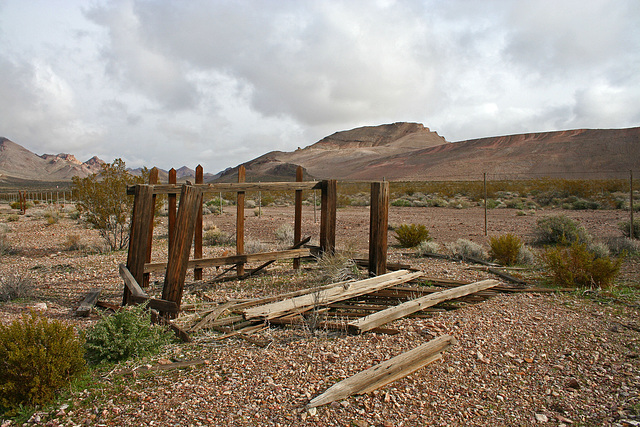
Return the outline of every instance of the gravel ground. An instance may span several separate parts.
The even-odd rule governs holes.
[[[335,332],[271,328],[255,336],[272,342],[264,349],[234,338],[216,342],[206,331],[196,336],[194,343],[169,346],[157,357],[120,366],[100,379],[103,387],[75,393],[64,408],[35,414],[31,423],[51,425],[194,425],[427,426],[623,425],[640,425],[639,368],[639,314],[637,302],[614,294],[500,294],[487,301],[421,319],[399,319],[390,326],[402,332],[393,336],[369,333],[354,337]],[[103,289],[102,299],[117,303],[123,290],[116,265],[126,259],[126,252],[98,254],[64,250],[67,236],[76,234],[87,247],[101,244],[98,234],[65,217],[51,226],[34,210],[17,222],[0,224],[16,254],[1,256],[0,275],[30,276],[37,289],[34,300],[0,304],[0,322],[10,321],[39,303],[47,316],[62,319],[84,329],[98,318],[76,319],[70,315],[83,293],[96,286]],[[318,408],[314,414],[304,410],[305,404],[332,384],[442,334],[453,334],[459,343],[445,352],[443,359],[372,393],[353,397]],[[430,225],[432,236],[441,243],[464,237],[485,244],[482,209],[391,208],[390,223],[422,223]],[[310,285],[308,274],[290,271],[288,263],[276,263],[269,274],[239,283],[232,281],[213,285],[206,293],[219,300],[274,294]],[[492,277],[485,272],[468,269],[468,264],[416,258],[392,246],[390,261],[407,262],[433,276],[473,281]],[[338,210],[338,245],[367,254],[368,208],[347,208]],[[274,230],[282,224],[292,222],[292,208],[266,208],[260,218],[247,211],[247,241],[256,240],[275,246]],[[566,211],[597,237],[618,235],[617,222],[626,219],[623,211]],[[490,210],[489,234],[512,231],[527,238],[542,212],[517,217],[514,210]],[[192,360],[207,359],[207,363],[186,369],[122,375],[117,370],[172,360]],[[161,260],[166,256],[166,229],[162,223],[155,230],[154,259]],[[224,215],[205,218],[231,234],[235,218],[230,207]],[[625,262],[622,280],[629,284],[638,284],[638,261],[634,259]],[[310,208],[305,208],[303,234],[317,236],[318,225]],[[223,247],[205,248],[205,255],[220,255]],[[205,279],[215,276],[216,269],[205,270]]]

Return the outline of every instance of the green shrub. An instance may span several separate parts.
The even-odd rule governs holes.
[[[494,236],[490,237],[490,248],[489,255],[500,264],[509,266],[517,263],[520,251],[523,245],[522,241],[518,236],[508,233],[504,235],[496,237]]]
[[[487,199],[486,205],[487,207],[487,209],[494,209],[501,203],[493,199]]]
[[[630,236],[630,221],[625,221],[621,222],[618,224],[618,228],[622,231],[623,235],[628,238],[632,237],[636,238],[640,238],[640,219],[634,219],[633,224],[633,232],[634,236]]]
[[[397,207],[409,207],[413,206],[412,202],[408,200],[404,199],[395,199],[391,204],[392,206]]]
[[[564,244],[569,245],[575,242],[584,243],[588,242],[590,237],[585,229],[572,219],[564,215],[559,215],[555,216],[551,216],[538,219],[537,226],[534,230],[534,239],[537,244]]]
[[[31,278],[28,276],[10,272],[0,277],[0,302],[5,302],[19,299],[32,298],[35,287]]]
[[[541,259],[547,269],[551,272],[553,283],[561,286],[585,288],[606,288],[611,287],[619,271],[625,255],[613,259],[609,257],[599,257],[588,249],[585,243],[574,242],[571,246],[550,248],[542,252]]]
[[[72,379],[82,373],[85,368],[82,343],[76,336],[72,327],[55,320],[49,320],[33,312],[28,315],[7,325],[0,325],[0,406],[13,411],[23,405],[39,405],[48,403],[55,397],[57,391],[69,385]]]
[[[104,316],[91,328],[86,333],[86,357],[89,362],[96,364],[103,362],[115,362],[125,360],[134,357],[140,357],[158,352],[161,346],[169,343],[172,339],[172,334],[162,327],[157,325],[152,325],[150,314],[144,305],[130,306],[114,314]]]
[[[464,260],[472,258],[475,259],[486,260],[488,257],[486,252],[484,248],[480,245],[469,240],[465,239],[459,239],[454,243],[450,243],[446,245],[447,249],[451,252],[454,257]]]
[[[429,232],[425,225],[419,224],[403,224],[395,228],[396,238],[402,247],[411,248],[418,246],[421,242],[430,240]]]

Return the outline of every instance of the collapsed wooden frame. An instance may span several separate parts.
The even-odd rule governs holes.
[[[160,310],[169,317],[173,317],[180,307],[187,269],[194,268],[194,280],[201,280],[203,267],[235,265],[239,279],[245,277],[244,265],[248,262],[267,261],[261,268],[271,262],[281,259],[293,259],[293,268],[300,268],[300,259],[311,254],[309,248],[302,248],[302,191],[321,189],[321,210],[319,244],[319,253],[331,253],[335,251],[337,195],[337,180],[303,182],[302,167],[297,167],[296,182],[245,183],[245,166],[239,166],[238,183],[203,184],[203,168],[199,165],[196,169],[196,184],[177,185],[175,170],[169,172],[169,184],[158,184],[158,172],[156,168],[151,169],[148,185],[141,184],[129,187],[127,192],[135,197],[130,229],[129,249],[125,268],[140,289],[149,285],[149,273],[165,270],[165,275],[162,298],[158,300],[175,304],[176,309]],[[244,254],[244,198],[246,191],[279,191],[288,190],[295,191],[294,246],[288,250],[250,255]],[[237,192],[236,237],[236,255],[228,257],[202,258],[202,215],[203,193]],[[369,270],[371,275],[385,274],[386,270],[389,182],[373,182],[371,188],[371,209],[369,259]],[[167,262],[150,263],[156,199],[157,194],[168,194],[169,226],[169,249]],[[125,285],[123,293],[123,305],[135,303],[148,296],[131,291],[131,287]],[[176,211],[178,189],[180,193],[180,204]],[[193,259],[189,259],[193,242]]]

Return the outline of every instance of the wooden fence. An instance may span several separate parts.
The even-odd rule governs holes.
[[[131,223],[129,249],[126,268],[134,282],[146,287],[149,283],[149,273],[165,270],[165,276],[162,299],[153,301],[155,305],[167,307],[173,304],[179,309],[187,270],[193,267],[195,280],[202,280],[202,268],[235,264],[238,278],[246,277],[245,262],[266,262],[260,268],[278,259],[293,259],[293,268],[300,268],[300,258],[311,255],[310,247],[301,247],[308,239],[302,240],[302,191],[307,190],[321,190],[321,212],[318,251],[322,254],[335,252],[337,193],[337,180],[304,182],[301,166],[297,170],[295,182],[273,182],[245,183],[246,169],[240,165],[237,183],[223,183],[203,184],[203,169],[199,165],[196,169],[195,184],[177,185],[175,170],[170,171],[167,185],[158,183],[158,172],[155,167],[150,171],[149,184],[142,184],[129,187],[127,192],[135,196]],[[245,194],[249,191],[295,191],[294,216],[294,244],[289,250],[248,255],[244,253],[244,216]],[[202,258],[202,210],[204,193],[236,192],[236,256]],[[389,182],[374,182],[371,187],[371,208],[369,270],[372,275],[385,274],[386,266]],[[169,246],[167,262],[151,263],[151,256],[155,206],[155,199],[158,194],[168,195],[168,232]],[[124,290],[123,304],[137,302],[135,297],[140,294],[136,287],[127,285]],[[194,248],[193,259],[189,260],[192,244]],[[177,202],[178,192],[180,200],[179,207]],[[169,310],[160,310],[170,315]]]

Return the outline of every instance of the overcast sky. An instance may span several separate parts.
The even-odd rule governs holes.
[[[451,141],[506,134],[581,128],[619,128],[640,126],[640,0],[436,0],[253,1],[231,0],[117,0],[113,1],[63,0],[0,0],[0,134],[36,153],[72,153],[84,161],[95,154],[109,162],[120,156],[131,168],[144,165],[164,168],[203,165],[205,172],[215,173],[273,150],[288,151],[311,144],[336,131],[399,121],[418,121]]]

